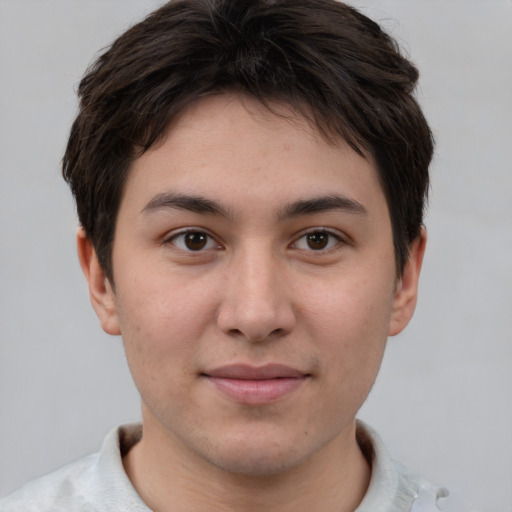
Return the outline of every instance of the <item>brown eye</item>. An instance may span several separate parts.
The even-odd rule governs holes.
[[[192,251],[197,251],[202,249],[207,246],[208,241],[208,237],[205,233],[199,232],[189,232],[184,235],[184,243],[187,248]]]
[[[321,250],[326,248],[329,243],[329,239],[330,235],[326,232],[319,231],[311,233],[306,235],[306,239],[308,247],[313,250]]]
[[[202,231],[189,230],[176,234],[167,241],[182,251],[191,252],[198,252],[218,248],[220,247],[212,237],[206,233]]]
[[[327,251],[343,244],[343,239],[337,234],[331,231],[320,229],[313,230],[306,233],[295,241],[293,247],[302,251],[317,251],[315,252]]]

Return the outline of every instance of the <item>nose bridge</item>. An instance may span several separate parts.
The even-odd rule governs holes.
[[[271,248],[258,244],[249,244],[234,254],[230,265],[223,295],[223,299],[218,316],[219,327],[225,332],[232,334],[242,335],[250,341],[262,341],[267,339],[271,336],[282,335],[289,332],[293,327],[295,320],[292,304],[284,286],[284,277],[281,263]]]

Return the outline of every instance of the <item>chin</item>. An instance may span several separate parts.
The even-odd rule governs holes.
[[[289,454],[281,453],[265,453],[261,450],[252,450],[242,449],[233,453],[211,453],[207,459],[211,464],[225,472],[240,476],[255,477],[275,476],[287,472],[300,465],[305,458],[296,453]]]
[[[217,440],[208,447],[203,446],[204,450],[199,455],[217,468],[232,474],[250,477],[265,477],[285,473],[299,466],[322,447],[308,446],[308,438],[299,440],[287,436],[281,440],[275,437],[259,435],[236,438],[231,437],[222,441]]]

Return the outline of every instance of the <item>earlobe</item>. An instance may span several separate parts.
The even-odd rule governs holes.
[[[399,333],[406,327],[413,315],[416,306],[418,291],[418,282],[425,250],[427,237],[425,229],[422,228],[420,234],[411,245],[410,250],[409,258],[405,266],[401,277],[398,282],[393,300],[393,305],[390,325],[389,330],[389,336],[393,336]]]
[[[106,333],[113,335],[117,335],[121,334],[118,318],[114,291],[103,269],[99,263],[96,252],[92,244],[86,235],[84,230],[80,227],[77,234],[77,252],[81,267],[88,283],[90,299],[93,307],[100,321],[101,326]]]

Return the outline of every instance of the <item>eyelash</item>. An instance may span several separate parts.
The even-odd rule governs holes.
[[[299,237],[295,241],[292,245],[303,251],[321,254],[334,251],[347,243],[342,236],[326,228],[314,228],[316,229],[311,229],[305,232]],[[315,249],[310,246],[302,248],[297,246],[303,239],[307,245],[309,241],[313,241],[311,237],[308,241],[308,237],[319,236],[317,235],[327,236],[327,241],[326,246]]]
[[[341,245],[345,245],[348,243],[343,237],[329,229],[321,228],[315,228],[304,232],[290,245],[301,251],[321,254],[334,251]],[[206,231],[199,229],[188,229],[173,234],[164,241],[164,244],[171,244],[179,250],[190,253],[199,253],[214,249],[222,249],[222,246]],[[312,248],[309,244],[310,241],[315,243],[312,237],[321,235],[319,240],[315,242],[323,244],[322,236],[327,237],[326,246],[324,247]],[[201,245],[204,241],[204,245],[194,249],[187,245],[186,236],[191,237],[188,241],[194,243]],[[308,247],[300,247],[298,243],[304,240]],[[181,244],[175,242],[181,239]]]
[[[164,244],[170,244],[175,246],[179,250],[184,252],[197,253],[204,252],[204,250],[216,249],[220,249],[223,247],[215,241],[215,240],[210,234],[203,230],[199,229],[187,229],[173,234],[165,240],[164,239]],[[206,240],[205,242],[205,246],[199,248],[196,250],[190,248],[186,246],[186,236],[192,237],[194,236],[198,237],[202,237]],[[181,238],[182,242],[182,248],[175,242]],[[201,239],[195,241],[201,243]],[[208,244],[211,247],[206,247]],[[195,240],[189,239],[193,242]],[[212,247],[213,244],[216,247]]]

